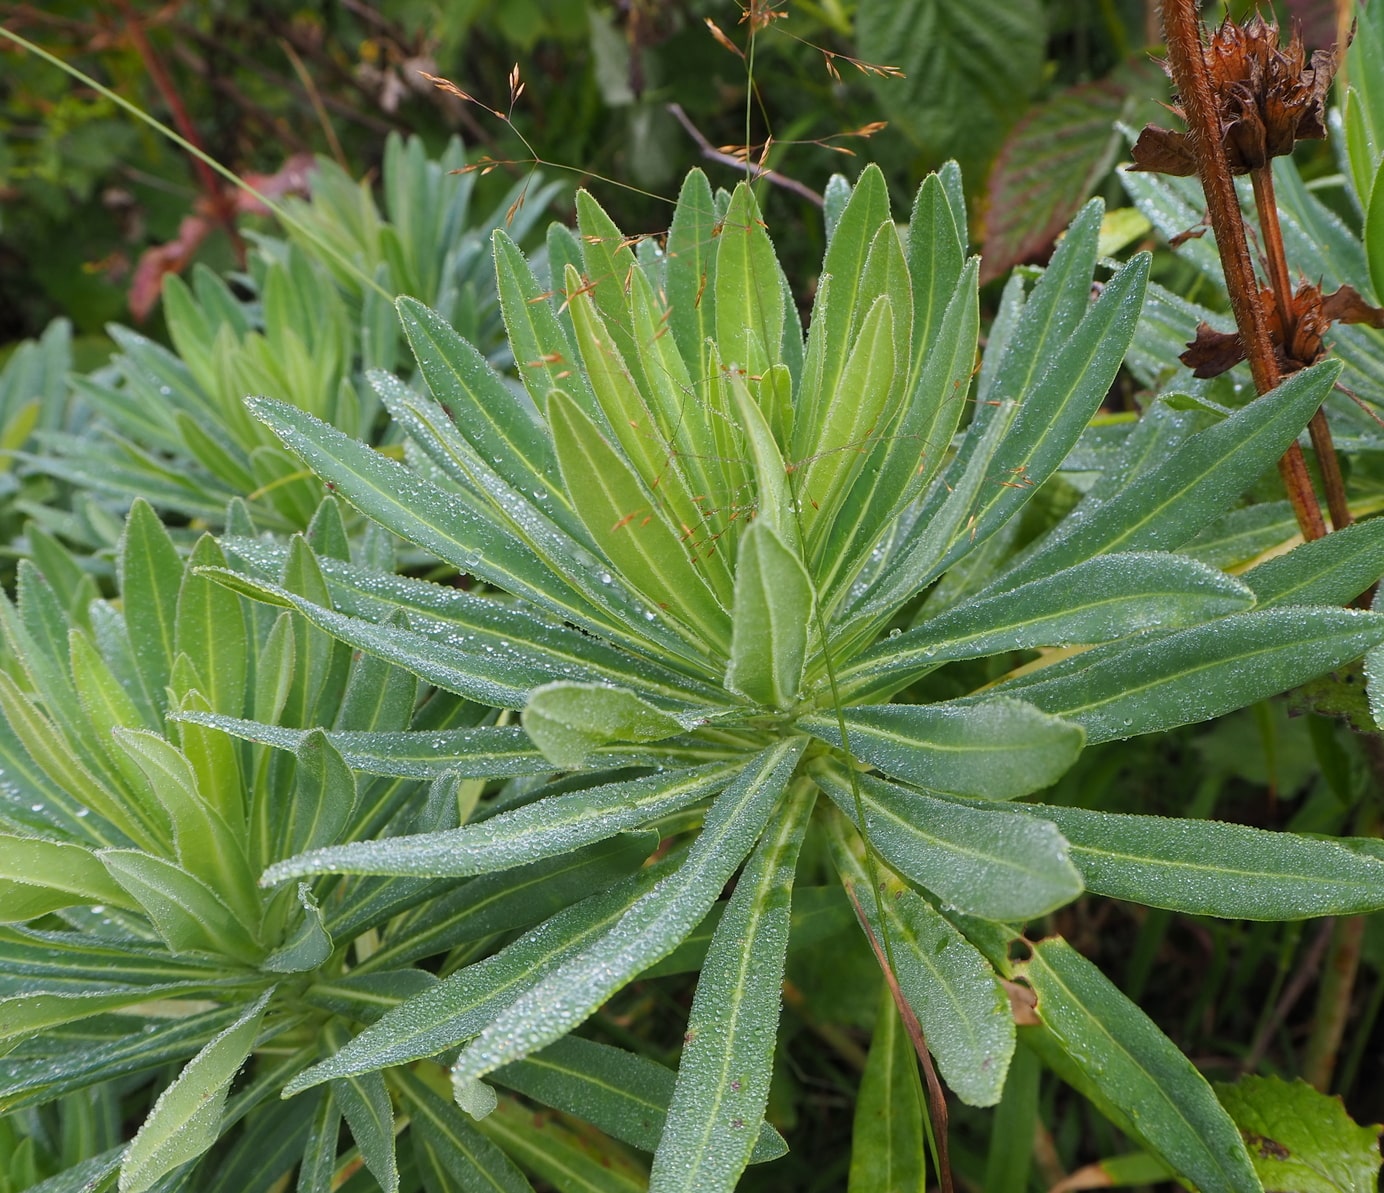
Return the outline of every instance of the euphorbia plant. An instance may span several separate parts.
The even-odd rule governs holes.
[[[1215,717],[1353,659],[1384,638],[1384,617],[1336,608],[1380,573],[1377,522],[1305,546],[1236,578],[1171,552],[1213,519],[1297,438],[1337,372],[1320,363],[1170,450],[1142,426],[1071,516],[1016,554],[1015,518],[1067,455],[1109,389],[1139,317],[1147,260],[1138,256],[1093,291],[1100,204],[1083,210],[1034,286],[1011,280],[976,376],[976,263],[965,258],[955,172],[925,180],[903,237],[891,218],[882,174],[869,168],[854,188],[832,188],[828,247],[806,337],[750,187],[715,196],[698,171],[684,185],[665,246],[628,242],[589,195],[579,196],[579,235],[550,234],[553,289],[544,289],[504,233],[494,236],[500,297],[523,390],[509,386],[448,325],[414,300],[399,304],[422,384],[374,375],[380,396],[418,449],[405,467],[287,405],[255,399],[250,407],[343,498],[485,586],[470,593],[344,565],[329,577],[330,602],[293,592],[259,569],[265,547],[230,541],[233,566],[202,571],[454,693],[522,714],[522,720],[450,732],[327,733],[350,766],[375,775],[562,778],[547,786],[503,787],[459,828],[305,852],[266,871],[269,885],[323,873],[451,878],[498,873],[646,827],[666,839],[639,877],[573,904],[491,956],[463,964],[289,1081],[288,1094],[439,1055],[450,1059],[456,1100],[479,1114],[495,1102],[483,1079],[521,1088],[524,1058],[583,1044],[568,1037],[616,991],[679,947],[737,879],[706,953],[674,1089],[645,1100],[666,1110],[635,1125],[597,1104],[567,1106],[653,1155],[652,1189],[730,1189],[761,1143],[795,863],[805,833],[826,832],[866,929],[952,1091],[976,1106],[998,1101],[1016,1042],[1010,995],[1029,1007],[1036,1047],[1148,1149],[1201,1190],[1259,1188],[1238,1130],[1189,1061],[1093,966],[1040,922],[1083,890],[1202,915],[1291,919],[1384,906],[1384,863],[1361,848],[1224,824],[1100,814],[1019,802],[1059,777],[1083,746]],[[948,663],[1053,647],[1079,647],[962,697],[936,698]],[[306,734],[191,710],[182,719],[291,748]]]

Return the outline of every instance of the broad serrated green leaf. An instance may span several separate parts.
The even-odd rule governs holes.
[[[1074,899],[1082,890],[1080,875],[1069,859],[1067,844],[1053,824],[1018,818],[1006,810],[964,807],[864,774],[857,777],[870,842],[883,858],[907,878],[924,886],[947,907],[999,922],[1020,921],[1042,915]],[[813,776],[842,811],[855,822],[856,812],[851,779],[836,763],[820,762],[813,765]]]
[[[572,850],[678,810],[721,789],[739,769],[739,762],[678,770],[557,795],[451,830],[322,848],[277,864],[267,870],[262,880],[266,885],[302,875],[321,873],[388,874],[427,877],[461,877],[505,869]]]
[[[849,746],[851,753],[890,775],[932,790],[1003,800],[1017,798],[1054,783],[1074,762],[1085,740],[1081,727],[1039,711],[1029,704],[1000,697],[970,705],[888,705],[853,707],[843,710],[849,741],[843,743],[837,719],[820,714],[801,719],[802,727],[838,747]]]
[[[1060,938],[1049,938],[1035,944],[1025,972],[1037,998],[1037,1015],[1089,1081],[1127,1114],[1145,1146],[1203,1193],[1263,1193],[1237,1129],[1201,1075],[1168,1038],[1093,965]]]
[[[230,1085],[254,1044],[272,991],[267,991],[197,1054],[160,1096],[131,1143],[122,1161],[119,1182],[120,1193],[143,1193],[168,1172],[205,1152],[218,1138],[222,1112]]]
[[[1296,1193],[1372,1193],[1378,1186],[1380,1163],[1380,1126],[1358,1126],[1349,1116],[1339,1098],[1320,1093],[1301,1079],[1289,1082],[1275,1076],[1248,1075],[1233,1083],[1216,1083],[1215,1093],[1242,1133],[1254,1167],[1267,1190],[1292,1190]]]
[[[628,909],[615,926],[586,951],[564,962],[501,1012],[459,1056],[453,1071],[464,1079],[483,1075],[556,1039],[580,1023],[625,982],[671,951],[706,913],[766,825],[807,740],[797,737],[780,741],[751,760],[740,775],[713,803],[698,837],[679,867]]]
[[[650,1192],[733,1190],[750,1159],[761,1132],[776,1044],[794,872],[817,790],[809,780],[794,783],[740,876],[733,895],[714,934],[697,985],[667,1119],[654,1159],[650,1180]]]
[[[1357,658],[1384,640],[1384,615],[1319,606],[1285,607],[1236,614],[1108,653],[1083,668],[1079,655],[1072,671],[1047,679],[1040,670],[991,692],[1016,697],[1085,728],[1088,744],[1163,730],[1208,719],[1271,696]],[[960,704],[979,703],[994,697],[964,697]]]
[[[814,589],[801,561],[767,522],[757,519],[742,536],[737,560],[730,659],[725,678],[726,687],[761,705],[782,710],[790,709],[799,699],[809,636],[813,627]]]

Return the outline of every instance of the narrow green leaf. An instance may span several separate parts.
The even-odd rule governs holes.
[[[1079,874],[1069,859],[1067,843],[1051,823],[1015,816],[1006,809],[975,808],[939,799],[862,774],[858,778],[869,838],[879,854],[904,876],[931,891],[946,907],[1000,922],[1020,921],[1042,915],[1074,899],[1082,890]],[[855,822],[855,803],[849,776],[835,763],[819,762],[813,765],[813,776],[842,811]]]
[[[532,690],[523,712],[523,729],[546,758],[558,769],[573,769],[583,766],[595,748],[613,743],[658,741],[674,736],[690,726],[653,706],[628,690],[595,684],[554,682]]]
[[[386,1193],[399,1193],[399,1176],[395,1148],[393,1106],[382,1076],[374,1072],[333,1080],[331,1086],[332,1098],[340,1108],[366,1167]],[[324,1037],[328,1046],[336,1048],[346,1041],[344,1025],[332,1020],[326,1026]]]
[[[764,520],[756,519],[742,536],[736,572],[730,661],[726,673],[726,687],[759,704],[782,710],[790,709],[799,699],[808,639],[813,623],[814,592],[812,582],[799,558]]]
[[[922,1123],[926,1110],[918,1100],[917,1059],[887,984],[881,983],[874,1029],[854,1113],[847,1193],[878,1193],[881,1189],[899,1193],[926,1193],[928,1185]]]
[[[142,499],[137,498],[131,508],[120,546],[120,586],[126,623],[143,683],[155,704],[161,706],[175,654],[177,600],[183,577],[183,564],[152,508]]]
[[[479,1076],[550,1043],[583,1021],[615,991],[655,961],[668,954],[705,914],[763,830],[801,754],[806,739],[792,737],[760,753],[710,807],[701,832],[680,867],[632,905],[616,925],[588,950],[566,961],[501,1012],[460,1055],[453,1071],[464,1079]]]
[[[529,1057],[502,1067],[492,1074],[493,1080],[542,1104],[578,1116],[613,1137],[652,1154],[659,1144],[676,1080],[676,1072],[641,1055],[569,1034]],[[788,1151],[781,1137],[769,1124],[762,1122],[750,1163],[777,1159]]]
[[[135,850],[106,849],[97,854],[113,878],[138,901],[173,952],[205,951],[252,965],[263,955],[248,929],[209,885],[173,863]]]
[[[715,932],[697,985],[666,1125],[654,1156],[650,1192],[733,1190],[749,1161],[761,1132],[775,1053],[794,871],[817,791],[810,781],[794,783],[739,878],[733,896]]]
[[[1384,908],[1384,864],[1331,841],[1222,822],[1119,814],[1037,804],[1014,804],[1013,811],[1054,823],[1070,843],[1070,855],[1090,892],[1189,914],[1253,920],[1290,920],[1329,915],[1363,914]]]
[[[743,181],[737,184],[719,231],[714,278],[716,339],[724,364],[758,377],[778,360],[785,316],[784,296],[779,283],[779,266],[750,184]]]
[[[295,793],[275,831],[276,853],[289,854],[314,849],[339,839],[352,818],[357,800],[355,777],[324,731],[310,730],[296,749]]]
[[[196,569],[203,567],[225,567],[225,558],[221,549],[209,535],[203,535],[191,553],[178,595],[175,618],[174,648],[177,653],[186,654],[205,684],[203,694],[215,711],[237,716],[244,712],[248,667],[248,643],[241,603],[233,593],[199,574]]]
[[[553,1116],[538,1114],[510,1098],[502,1098],[496,1112],[479,1124],[479,1129],[537,1178],[559,1193],[643,1193],[647,1188],[647,1174],[622,1151],[610,1149],[594,1153],[590,1140],[566,1128]]]
[[[269,973],[304,973],[318,968],[331,956],[334,947],[331,936],[325,928],[321,911],[312,896],[309,883],[298,884],[297,896],[303,915],[298,926],[282,945],[264,959],[260,967]]]
[[[844,709],[851,753],[896,777],[932,790],[1003,800],[1017,798],[1054,783],[1074,762],[1085,740],[1081,727],[1046,714],[1028,704],[1000,697],[969,705],[890,705],[855,707]],[[817,715],[800,720],[802,727],[839,747],[844,747],[835,717]]]
[[[563,392],[550,393],[547,408],[564,480],[576,500],[578,512],[591,535],[619,571],[655,606],[640,616],[651,624],[659,622],[661,610],[676,618],[715,649],[725,652],[728,636],[728,618],[695,565],[681,539],[628,466],[595,426]]]
[[[254,1044],[272,992],[267,991],[234,1022],[211,1041],[189,1062],[172,1084],[164,1090],[140,1128],[122,1160],[119,1182],[120,1193],[145,1193],[162,1176],[206,1151],[218,1138],[223,1107],[231,1084]]]
[[[1089,513],[1080,507],[1001,578],[1006,589],[1038,576],[1051,573],[1101,553],[1132,550],[1165,550],[1177,547],[1220,514],[1274,462],[1301,431],[1328,393],[1340,372],[1337,363],[1326,361],[1290,376],[1276,388],[1215,425],[1190,437],[1162,463],[1150,468]]]
[[[706,341],[716,335],[715,285],[716,253],[715,235],[716,215],[710,185],[701,169],[692,169],[683,182],[670,226],[666,248],[667,264],[667,286],[672,333],[682,357],[694,375],[701,375]]]
[[[1384,640],[1384,615],[1319,606],[1286,607],[1236,614],[1106,654],[1084,667],[1079,666],[1053,678],[1044,678],[1042,670],[991,691],[1013,696],[1084,727],[1088,744],[1153,732],[1210,719],[1275,694],[1357,658]],[[969,706],[994,697],[989,693],[957,702]]]
[[[1145,552],[1127,552],[1097,557],[992,597],[969,600],[899,635],[883,640],[841,669],[838,681],[842,698],[860,703],[872,695],[900,690],[949,660],[1034,648],[1099,643],[1151,629],[1176,629],[1247,609],[1254,603],[1254,593],[1240,582],[1215,569],[1180,556]]]
[[[914,1012],[943,1079],[966,1104],[989,1107],[999,1101],[1015,1046],[1015,1028],[1008,998],[987,959],[927,901],[890,874],[882,875],[878,901],[870,888],[869,875],[863,862],[863,843],[839,816],[833,817],[832,854],[844,884],[877,945],[887,930],[898,988]],[[887,924],[882,928],[876,908],[882,904]]]
[[[303,1151],[294,1193],[332,1193],[336,1169],[336,1160],[341,1118],[340,1110],[329,1093],[319,1099]]]
[[[1238,1130],[1194,1066],[1159,1029],[1094,966],[1059,937],[1037,942],[1025,972],[1037,998],[1037,1015],[1088,1080],[1126,1114],[1144,1144],[1203,1193],[1261,1193],[1262,1187],[1254,1172]]]
[[[34,838],[0,834],[0,879],[7,884],[17,884],[35,893],[42,893],[43,909],[39,911],[29,909],[22,918],[26,920],[69,906],[102,903],[133,910],[139,906],[111,876],[95,855],[79,845]],[[5,900],[0,900],[0,922],[13,920]]]
[[[1351,602],[1384,575],[1384,518],[1376,518],[1340,529],[1317,540],[1307,542],[1248,571],[1241,578],[1254,593],[1260,609],[1282,605],[1342,605]]]
[[[402,1069],[394,1078],[410,1113],[410,1131],[423,1184],[428,1193],[453,1193],[458,1189],[482,1189],[496,1193],[532,1193],[532,1187],[514,1163],[451,1104],[442,1098],[411,1072]]]
[[[672,771],[555,795],[456,829],[324,848],[273,865],[261,880],[266,886],[306,874],[334,873],[409,875],[424,877],[460,877],[506,869],[570,851],[674,812],[718,791],[739,771],[739,762]]]

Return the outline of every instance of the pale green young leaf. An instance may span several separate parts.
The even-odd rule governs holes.
[[[1138,1109],[1130,1121],[1142,1142],[1203,1193],[1263,1193],[1238,1130],[1194,1066],[1139,1008],[1129,1001],[1101,972],[1060,938],[1049,938],[1035,944],[1025,972],[1037,999],[1037,1014],[1087,1080],[1118,1106]]]
[[[814,589],[802,562],[767,522],[757,518],[742,536],[737,564],[730,659],[726,673],[726,687],[760,705],[783,710],[791,708],[799,698],[809,635],[813,625]]]
[[[161,704],[175,654],[177,600],[183,577],[183,564],[152,508],[140,498],[131,507],[120,546],[119,562],[120,582],[126,623],[143,683],[156,704]]]
[[[760,1136],[775,1053],[794,872],[816,793],[813,783],[802,779],[790,789],[737,882],[735,891],[715,932],[698,981],[666,1123],[655,1154],[649,1187],[652,1192],[734,1190]]]
[[[750,185],[745,180],[736,185],[718,237],[714,277],[716,338],[723,363],[744,373],[760,377],[778,360],[785,318],[785,298],[779,282],[780,273],[777,259]]]
[[[716,215],[710,185],[703,171],[693,168],[683,182],[670,226],[666,248],[669,321],[677,348],[693,375],[701,375],[706,339],[715,337],[717,324],[715,308],[717,247],[715,241]]]
[[[1042,915],[1073,900],[1083,889],[1078,872],[1069,860],[1067,843],[1052,823],[1015,816],[1006,809],[962,806],[867,775],[858,775],[858,783],[870,840],[881,856],[907,878],[928,889],[943,905],[973,915],[1002,922],[1022,921]],[[850,776],[837,764],[824,760],[813,765],[813,776],[842,811],[855,822],[855,805]]]
[[[500,1068],[492,1074],[494,1081],[543,1104],[578,1116],[609,1135],[651,1154],[658,1147],[675,1085],[676,1073],[647,1057],[569,1034],[533,1055]],[[767,1123],[762,1123],[749,1162],[754,1163],[777,1159],[788,1151],[780,1135]]]
[[[590,292],[615,342],[615,346],[627,362],[637,384],[644,388],[641,359],[636,349],[627,296],[628,276],[638,265],[629,241],[587,189],[578,189],[576,196],[578,233],[583,261],[579,287]],[[574,296],[569,289],[567,296],[569,302]]]
[[[597,684],[555,682],[538,687],[530,693],[523,713],[523,730],[555,768],[571,769],[583,766],[594,749],[611,743],[650,742],[678,735],[689,725],[648,703],[629,690]]]
[[[1209,719],[1276,694],[1355,659],[1384,640],[1384,615],[1318,606],[1287,606],[1233,615],[1146,641],[1137,641],[1082,667],[1079,655],[1072,669],[1049,679],[1039,670],[991,691],[1001,695],[1013,695],[1053,715],[1078,723],[1086,730],[1088,744],[1164,730]],[[969,707],[994,697],[989,694],[956,702]]]
[[[713,803],[700,833],[680,866],[631,906],[612,929],[582,953],[566,961],[504,1009],[460,1055],[453,1070],[464,1078],[480,1077],[555,1040],[580,1023],[633,976],[670,952],[706,913],[764,829],[801,753],[806,739],[794,738],[781,741],[752,759],[738,778]]]
[[[242,834],[232,829],[216,809],[202,797],[194,772],[183,754],[159,736],[142,730],[114,729],[114,741],[140,769],[171,823],[177,860],[186,871],[195,871],[209,882],[244,925],[255,925],[259,916],[259,904]]]
[[[1069,843],[1070,855],[1088,890],[1097,894],[1190,914],[1252,920],[1293,920],[1319,916],[1361,914],[1384,909],[1384,863],[1331,841],[1215,821],[1120,814],[1038,804],[1014,804],[1013,812],[1055,823]]]
[[[319,906],[312,896],[309,884],[303,882],[298,884],[297,896],[302,915],[299,925],[278,948],[264,959],[261,968],[270,973],[300,973],[309,972],[324,964],[334,951],[332,937],[325,927]]]
[[[187,655],[205,684],[203,693],[214,710],[236,715],[243,713],[248,671],[248,642],[240,601],[233,593],[197,574],[195,568],[225,566],[224,553],[212,538],[208,534],[199,540],[188,560],[188,570],[183,577],[177,600],[174,624],[174,651]]]
[[[1034,648],[1099,643],[1154,629],[1177,629],[1250,608],[1255,597],[1246,584],[1183,556],[1146,552],[1125,552],[1095,557],[1053,575],[1034,580],[999,595],[967,601],[935,617],[927,618],[901,635],[883,640],[842,668],[837,680],[842,698],[857,702],[902,689],[949,660]]]
[[[856,476],[860,473],[875,441],[884,433],[881,423],[896,374],[896,346],[893,339],[892,304],[886,294],[873,303],[861,326],[850,353],[836,381],[836,387],[820,410],[820,430],[803,457],[795,488],[815,571],[821,567],[820,547]]]
[[[800,553],[799,522],[785,464],[773,431],[759,404],[750,393],[744,376],[732,371],[723,378],[752,461],[756,494],[755,520],[768,525],[789,551],[796,555]],[[728,553],[723,551],[712,557],[720,559]]]
[[[275,851],[282,856],[315,849],[337,841],[350,823],[357,804],[356,778],[324,731],[315,729],[308,732],[296,749],[295,789],[274,832]]]
[[[295,664],[281,718],[286,724],[300,726],[318,724],[334,711],[349,662],[350,651],[332,636],[307,623],[295,622]],[[319,604],[329,603],[330,598],[317,557],[302,535],[293,535],[280,579],[285,588]]]
[[[728,617],[690,557],[686,546],[627,463],[604,438],[598,429],[561,390],[548,397],[548,412],[564,480],[576,500],[578,512],[592,536],[616,568],[656,607],[640,615],[651,625],[661,624],[663,617],[677,618],[696,639],[723,653],[728,645]]]
[[[95,855],[81,846],[39,838],[0,834],[0,879],[4,890],[15,884],[27,891],[42,896],[42,910],[34,910],[30,903],[22,917],[12,915],[8,899],[0,899],[0,922],[27,920],[68,906],[106,903],[131,910],[139,906],[111,876]]]
[[[191,766],[198,789],[210,806],[238,837],[246,828],[246,791],[238,748],[228,736],[202,726],[182,722],[177,729],[181,752]],[[199,691],[191,691],[185,695],[177,711],[192,711],[211,712],[209,704]]]
[[[423,877],[461,877],[505,869],[569,851],[664,816],[717,792],[735,775],[740,763],[726,763],[671,771],[555,795],[495,815],[477,823],[445,831],[367,841],[319,849],[271,866],[261,880],[267,885],[303,875],[321,873],[412,875]]]
[[[854,1112],[847,1193],[876,1193],[884,1189],[900,1193],[927,1193],[927,1163],[921,1124],[926,1111],[918,1099],[917,1059],[888,987],[881,983],[874,1029]]]
[[[917,377],[931,353],[947,346],[948,340],[941,330],[965,263],[964,228],[959,229],[941,176],[933,172],[924,179],[916,194],[909,221],[906,250],[908,275],[912,288],[913,325],[909,342],[912,348],[909,378]]]
[[[274,621],[256,662],[252,708],[254,718],[258,721],[273,724],[278,722],[287,699],[296,657],[296,644],[292,614],[285,612]]]
[[[253,1047],[272,991],[267,991],[197,1054],[159,1097],[122,1159],[119,1182],[120,1193],[141,1193],[152,1188],[160,1177],[205,1152],[218,1138],[223,1108],[231,1083]]]
[[[408,1070],[401,1070],[394,1079],[410,1115],[410,1132],[421,1178],[427,1193],[453,1193],[458,1189],[483,1189],[491,1193],[532,1193],[532,1187],[511,1159],[449,1103]]]
[[[843,710],[852,754],[895,777],[932,790],[1003,800],[1018,798],[1055,782],[1074,762],[1085,740],[1080,726],[1046,714],[1029,704],[1000,697],[969,705],[944,704],[928,705],[900,704],[849,707]],[[800,720],[802,727],[839,747],[844,747],[835,716],[817,715]]]
[[[117,767],[121,776],[142,801],[149,799],[140,773],[123,752],[115,747],[111,734],[117,728],[153,729],[89,636],[84,630],[74,627],[68,631],[69,655],[73,687],[99,741],[104,742],[106,755]]]
[[[113,878],[140,904],[172,952],[207,952],[252,965],[263,955],[250,930],[208,884],[172,862],[134,850],[106,849],[97,854]]]
[[[888,935],[897,986],[916,1017],[943,1079],[966,1104],[989,1107],[999,1101],[1016,1041],[1010,1002],[987,959],[929,903],[891,874],[882,874],[878,901],[870,888],[869,874],[863,861],[863,843],[840,816],[832,817],[832,854],[843,882],[876,947]],[[881,925],[877,907],[883,905],[885,922]]]

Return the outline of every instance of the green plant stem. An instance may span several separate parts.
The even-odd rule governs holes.
[[[1248,247],[1243,218],[1221,139],[1219,110],[1202,51],[1201,28],[1195,0],[1165,0],[1163,15],[1169,67],[1178,91],[1195,154],[1201,182],[1233,312],[1257,392],[1263,395],[1277,386],[1280,376]],[[1326,529],[1300,446],[1294,443],[1279,461],[1279,470],[1304,539],[1322,538]]]
[[[1319,989],[1312,1028],[1302,1066],[1302,1077],[1323,1094],[1329,1091],[1340,1047],[1349,1015],[1359,965],[1366,922],[1362,915],[1337,918],[1332,928],[1328,960]]]

